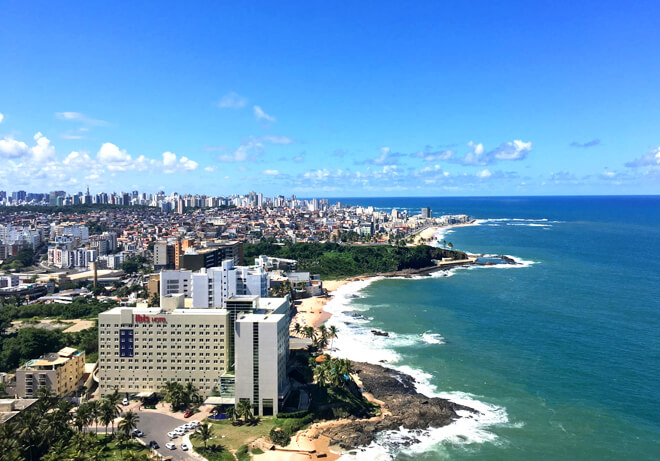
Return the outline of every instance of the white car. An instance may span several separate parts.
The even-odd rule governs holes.
[[[198,427],[200,424],[200,422],[195,420],[188,422],[188,424],[189,424],[194,428]]]
[[[182,443],[181,445],[181,449],[184,451],[188,451],[189,450],[189,446],[185,443]]]
[[[129,400],[126,398],[124,398],[122,402],[123,407],[124,406],[128,406],[129,404]]]
[[[178,434],[175,432],[168,432],[167,435],[170,439],[173,439],[178,437]]]
[[[166,448],[171,449],[169,450],[173,450],[177,448],[176,447],[173,443],[166,443]]]

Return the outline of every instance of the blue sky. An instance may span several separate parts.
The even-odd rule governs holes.
[[[359,2],[254,2],[210,3],[138,2],[49,2],[3,1],[0,10],[0,160],[5,166],[0,185],[2,190],[106,190],[172,191],[220,195],[255,190],[270,194],[309,196],[383,196],[590,194],[660,194],[660,49],[659,6],[653,2]]]

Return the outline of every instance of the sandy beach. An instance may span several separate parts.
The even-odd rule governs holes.
[[[324,296],[310,297],[295,301],[297,312],[291,322],[291,329],[294,336],[293,328],[296,323],[300,324],[302,327],[309,326],[317,327],[329,319],[331,314],[323,310],[324,305],[331,299],[331,294],[340,287],[354,279],[345,279],[343,280],[332,280],[323,282],[323,287],[328,291],[328,296]]]
[[[418,233],[414,237],[414,245],[418,245],[424,243],[431,243],[431,240],[433,240],[436,233],[440,230],[444,230],[461,227],[465,227],[477,225],[477,222],[473,220],[473,221],[467,223],[459,224],[455,224],[444,226],[433,226],[429,227]]]

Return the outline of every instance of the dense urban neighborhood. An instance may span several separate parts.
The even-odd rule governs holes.
[[[244,196],[218,197],[133,193],[109,194],[0,192],[0,305],[1,431],[49,430],[53,435],[36,442],[37,432],[14,439],[0,438],[1,451],[12,459],[144,459],[167,456],[181,460],[193,455],[216,459],[246,459],[267,450],[290,445],[290,437],[310,422],[347,416],[368,417],[379,414],[378,405],[365,399],[354,378],[354,364],[332,357],[328,346],[338,332],[303,316],[306,303],[329,298],[328,284],[347,277],[436,269],[443,265],[470,261],[467,254],[452,250],[450,242],[429,246],[435,228],[471,223],[466,215],[432,217],[432,210],[381,210],[321,200],[263,196],[253,192]]]

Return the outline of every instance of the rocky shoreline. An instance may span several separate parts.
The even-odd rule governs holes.
[[[416,391],[414,378],[401,372],[373,364],[354,362],[356,372],[362,384],[362,391],[369,394],[378,401],[385,402],[381,409],[383,413],[380,417],[376,417],[365,420],[350,420],[343,424],[322,428],[319,433],[331,439],[332,444],[348,450],[369,445],[380,432],[391,430],[397,430],[402,427],[414,431],[418,431],[445,426],[460,417],[455,413],[459,410],[476,411],[472,409],[440,398],[430,398]],[[411,439],[405,444],[413,444],[417,440]]]

